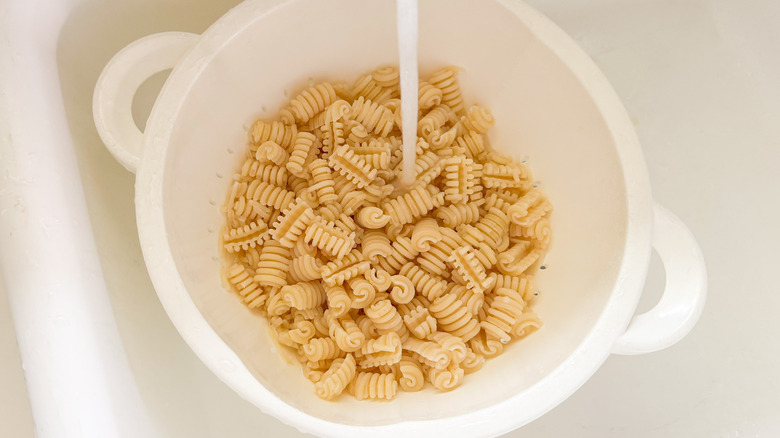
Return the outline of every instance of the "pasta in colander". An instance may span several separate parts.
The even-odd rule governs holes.
[[[250,127],[247,151],[236,169],[223,210],[225,223],[220,235],[225,283],[246,306],[267,317],[270,334],[300,362],[302,375],[313,383],[316,396],[333,401],[345,392],[360,400],[390,400],[402,392],[421,391],[427,384],[438,391],[451,391],[514,340],[528,336],[543,325],[533,307],[539,293],[535,276],[552,241],[551,203],[533,177],[528,166],[491,149],[487,134],[498,123],[489,109],[476,105],[466,107],[457,81],[457,67],[443,67],[419,82],[415,182],[409,186],[399,184],[403,162],[399,76],[397,68],[383,66],[359,77],[352,87],[321,82],[301,92],[271,121],[259,120]]]

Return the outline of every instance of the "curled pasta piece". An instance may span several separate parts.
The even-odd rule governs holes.
[[[363,188],[372,182],[376,176],[377,170],[370,166],[345,145],[335,150],[330,155],[328,163],[331,167],[339,172],[352,182],[359,188]]]
[[[444,193],[439,191],[431,186],[427,189],[423,187],[417,187],[406,193],[382,204],[382,208],[386,214],[390,216],[391,224],[400,225],[411,222],[415,219],[444,204]]]
[[[403,342],[403,348],[413,353],[415,357],[429,367],[437,369],[445,369],[451,364],[451,357],[438,343],[429,341],[424,341],[414,337],[410,337]]]
[[[262,306],[268,297],[267,293],[254,278],[253,273],[240,264],[233,264],[227,271],[227,280],[241,297],[242,301],[247,304],[249,308],[256,308]]]
[[[290,274],[292,279],[297,282],[311,281],[321,279],[321,263],[315,256],[308,254],[304,254],[296,257],[293,257],[290,263]]]
[[[286,164],[286,169],[292,174],[302,178],[306,176],[304,172],[307,161],[311,155],[312,148],[315,148],[316,137],[312,134],[308,132],[299,132],[296,137],[288,160]]]
[[[354,379],[356,371],[356,363],[352,354],[347,354],[344,359],[339,358],[334,360],[328,369],[315,384],[315,393],[320,397],[327,400],[331,400],[340,395],[349,383]]]
[[[338,285],[326,286],[324,287],[326,294],[326,298],[329,310],[334,317],[343,317],[351,308],[351,300],[344,287]]]
[[[305,231],[304,236],[305,241],[338,259],[342,259],[355,245],[354,234],[348,234],[331,223],[326,223],[320,216],[315,216]]]
[[[421,118],[418,123],[418,134],[425,138],[430,138],[432,134],[446,124],[452,114],[452,110],[446,105],[438,105]]]
[[[278,241],[283,246],[292,249],[298,239],[304,232],[304,231],[314,219],[314,214],[309,204],[299,197],[298,199],[289,206],[278,218],[273,227],[272,233],[272,237]]]
[[[528,308],[525,308],[522,314],[517,318],[513,327],[512,328],[512,336],[518,338],[522,338],[532,333],[540,328],[543,324],[541,320],[533,311]]]
[[[285,149],[275,142],[273,141],[267,141],[259,145],[254,158],[261,163],[266,163],[270,162],[280,167],[285,166],[289,156]]]
[[[364,258],[375,261],[380,258],[387,257],[389,256],[392,250],[389,238],[387,236],[383,231],[377,230],[369,230],[364,233],[361,243],[361,247]]]
[[[410,239],[402,236],[400,236],[391,243],[391,251],[390,255],[384,258],[380,258],[378,262],[383,269],[392,274],[396,274],[407,261],[412,259],[419,253],[413,247]]]
[[[478,293],[482,293],[491,286],[491,279],[487,276],[483,266],[477,259],[474,253],[473,248],[464,246],[456,249],[448,259],[453,265],[460,275],[465,281],[468,288]]]
[[[440,228],[434,218],[423,218],[414,227],[411,239],[413,248],[419,252],[422,252],[430,250],[432,244],[438,243],[442,238]]]
[[[454,143],[465,150],[467,156],[475,160],[483,160],[487,153],[486,147],[482,136],[473,131],[469,131],[463,135],[456,138]]]
[[[315,362],[337,358],[343,353],[338,347],[333,339],[329,338],[312,338],[307,344],[303,345],[303,351],[305,356],[308,361]]]
[[[444,173],[446,181],[445,196],[445,200],[456,203],[467,200],[474,190],[475,182],[473,160],[459,156],[455,156],[447,159]]]
[[[436,317],[439,329],[461,338],[466,342],[478,334],[480,330],[480,326],[477,320],[468,310],[465,305],[452,294],[448,294],[440,297],[431,303],[429,310],[432,316]]]
[[[480,354],[486,358],[492,358],[498,356],[503,352],[504,344],[499,340],[495,338],[487,336],[484,332],[480,333],[469,341],[469,345],[474,352]]]
[[[247,197],[265,206],[271,207],[277,210],[281,210],[288,207],[295,197],[295,193],[274,185],[259,180],[255,180],[248,186],[247,193]]]
[[[481,369],[485,362],[484,356],[478,353],[476,353],[469,347],[467,347],[466,357],[460,364],[461,368],[463,369],[465,374],[469,374]]]
[[[250,130],[250,141],[255,147],[250,147],[250,151],[254,154],[256,146],[268,141],[272,141],[280,145],[285,149],[291,145],[297,133],[297,127],[293,124],[286,124],[277,121],[269,122],[258,120],[252,126]]]
[[[401,318],[396,309],[389,300],[384,299],[376,301],[365,309],[365,313],[371,320],[377,328],[378,333],[383,334],[393,332],[398,333],[402,340],[408,339],[409,334]]]
[[[290,308],[299,309],[310,309],[321,306],[325,301],[325,294],[319,282],[302,282],[283,286],[280,291],[283,300],[287,303]]]
[[[309,165],[309,169],[313,182],[309,189],[316,191],[317,197],[322,204],[328,204],[337,202],[338,198],[335,192],[335,184],[331,170],[325,160],[319,159],[314,159]]]
[[[531,184],[525,177],[523,168],[517,165],[501,165],[489,162],[483,166],[482,184],[487,188],[509,189],[518,188],[524,190],[530,188]]]
[[[284,187],[286,186],[288,178],[287,169],[271,163],[261,163],[253,158],[246,161],[241,171],[241,176],[258,179],[277,186]]]
[[[398,384],[403,391],[410,392],[416,392],[423,389],[425,382],[425,377],[421,366],[418,361],[409,356],[403,356],[398,367],[401,376],[398,380]]]
[[[268,228],[264,222],[260,221],[256,221],[240,227],[232,229],[224,233],[223,240],[225,250],[231,253],[235,253],[243,250],[244,251],[257,246],[262,243],[264,234]]]
[[[339,260],[328,263],[322,266],[321,270],[322,278],[326,285],[342,284],[349,279],[362,275],[370,268],[370,262],[366,260],[359,251],[353,250],[344,257]]]
[[[502,343],[508,343],[511,338],[510,334],[517,320],[522,313],[524,307],[524,303],[521,295],[516,291],[506,288],[501,288],[496,290],[495,295],[488,306],[486,318],[480,323],[487,336],[497,339]]]
[[[432,275],[425,271],[413,262],[407,262],[400,270],[400,275],[404,276],[411,280],[415,287],[416,293],[423,295],[427,299],[432,301],[439,297],[446,289],[446,284],[443,280]]]
[[[452,109],[454,112],[459,113],[464,110],[463,100],[457,79],[457,69],[454,67],[446,67],[434,72],[429,79],[430,84],[442,90],[442,103]]]
[[[350,111],[351,107],[349,103],[341,98],[333,102],[324,110],[312,119],[310,120],[308,128],[312,130],[319,128],[328,124],[342,120]]]
[[[416,292],[413,281],[404,275],[392,275],[391,280],[392,288],[390,292],[390,299],[396,304],[405,304],[410,302],[414,297]]]
[[[328,326],[329,336],[334,339],[338,347],[342,350],[349,353],[359,350],[365,342],[365,336],[352,318],[347,314],[337,319],[329,310],[324,313]]]
[[[360,277],[355,277],[348,280],[351,304],[352,309],[361,309],[367,306],[372,302],[373,302],[377,292],[376,288],[364,278]]]
[[[387,137],[394,125],[394,116],[392,111],[380,104],[367,99],[361,96],[352,105],[350,117],[359,122],[365,127],[367,131],[372,132],[383,137]]]
[[[476,132],[480,134],[484,134],[494,126],[495,120],[492,113],[489,109],[474,105],[467,110],[466,115],[461,119],[465,129]]]
[[[364,278],[373,286],[377,289],[377,292],[385,292],[391,287],[392,283],[392,277],[390,273],[381,268],[376,266],[372,266],[365,274],[364,272]]]
[[[432,245],[430,250],[421,254],[416,261],[420,266],[428,272],[435,275],[441,275],[447,270],[447,260],[455,249],[465,245],[464,241],[455,230],[447,228],[441,228],[442,238],[438,243]]]
[[[259,284],[268,285],[272,287],[281,287],[287,284],[286,279],[290,263],[290,250],[279,243],[275,241],[267,241],[263,246],[260,254],[255,277],[254,278]]]
[[[336,121],[326,124],[320,128],[322,135],[322,151],[326,154],[331,154],[342,145],[345,145],[346,141],[344,130],[343,123],[339,121]]]
[[[445,332],[437,331],[432,332],[427,338],[437,343],[446,351],[447,351],[451,358],[451,363],[459,364],[467,357],[467,347],[464,341],[458,337]]]
[[[404,323],[412,334],[419,339],[425,339],[432,335],[437,329],[437,324],[436,319],[431,316],[428,309],[422,306],[418,306],[403,317]]]
[[[357,211],[356,220],[359,225],[365,228],[372,229],[379,229],[390,223],[390,216],[385,214],[381,208],[373,206],[367,206]]]
[[[359,78],[352,90],[353,95],[379,103],[383,103],[392,97],[392,90],[383,87],[375,81],[372,74],[366,74]]]
[[[430,368],[428,371],[428,378],[432,385],[439,390],[445,392],[456,388],[461,384],[465,373],[463,369],[456,365],[453,365],[443,370],[435,368]]]
[[[371,72],[371,75],[374,81],[380,86],[384,88],[388,88],[392,89],[398,87],[400,83],[400,75],[398,69],[392,66],[384,66],[376,69]]]
[[[420,110],[426,110],[442,103],[442,90],[425,81],[419,81],[418,90],[418,106]]]
[[[281,111],[282,122],[288,123],[299,122],[307,122],[317,114],[321,112],[329,105],[336,100],[336,94],[333,86],[329,83],[321,83],[309,88],[291,100],[289,108]]]
[[[355,397],[359,400],[370,399],[375,400],[379,399],[390,400],[394,398],[397,392],[398,384],[393,374],[389,374],[370,372],[359,372],[352,385],[352,390]]]
[[[371,320],[364,314],[359,314],[355,319],[355,321],[358,325],[360,329],[364,334],[367,339],[372,339],[376,338],[380,336],[377,331],[376,327]]]
[[[288,332],[291,340],[297,344],[303,345],[308,343],[316,334],[316,330],[313,323],[304,319],[296,320],[294,324],[294,328]]]
[[[464,203],[452,204],[442,207],[437,208],[435,212],[436,217],[441,221],[443,226],[453,228],[462,224],[471,224],[477,221],[480,216],[479,207],[483,202],[468,202]]]

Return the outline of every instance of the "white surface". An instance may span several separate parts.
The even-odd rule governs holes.
[[[196,354],[219,378],[252,403],[290,425],[323,436],[426,436],[438,433],[463,437],[492,436],[527,424],[568,397],[603,363],[634,313],[649,264],[652,235],[652,203],[646,169],[630,118],[595,65],[563,32],[537,12],[521,4],[443,0],[428,0],[420,9],[422,28],[419,48],[423,72],[450,62],[465,69],[459,79],[466,101],[477,100],[491,109],[498,121],[490,136],[497,149],[517,157],[528,156],[534,171],[555,203],[557,212],[551,219],[557,241],[544,263],[552,267],[536,276],[542,293],[533,308],[545,321],[545,328],[526,341],[511,346],[447,396],[431,389],[399,395],[393,404],[361,403],[349,398],[333,404],[317,398],[295,362],[282,359],[267,332],[265,319],[247,310],[231,293],[223,292],[214,233],[223,224],[219,206],[231,183],[227,178],[242,161],[234,151],[245,142],[244,126],[287,101],[284,90],[296,90],[309,72],[326,77],[353,77],[378,65],[396,61],[394,21],[375,18],[392,13],[393,1],[368,5],[360,0],[297,1],[269,11],[267,0],[246,2],[216,22],[174,68],[147,122],[135,187],[139,236],[148,272],[171,321]],[[163,50],[189,34],[167,33],[146,37],[128,46],[112,59],[98,81],[95,97],[98,133],[105,139],[131,118],[105,109],[124,100],[129,113],[129,91],[110,84],[132,87],[180,56],[180,52]],[[691,330],[703,302],[704,288],[684,288],[679,277],[671,275],[664,303],[677,303],[641,316],[627,333],[626,350],[638,350],[643,342],[667,346]],[[702,283],[704,274],[695,240],[675,237],[676,230],[661,219],[656,235],[662,260],[673,262],[672,272],[686,272]],[[306,31],[289,36],[286,44],[263,48],[261,57],[247,55],[247,47],[258,47],[286,30],[287,24],[308,13],[325,19],[305,22]],[[691,323],[681,325],[661,316],[670,307]],[[475,21],[476,36],[466,37],[459,29]],[[375,49],[357,59],[352,55],[365,44]],[[351,10],[350,16],[334,15],[333,10]],[[362,23],[358,41],[352,22]],[[288,46],[301,47],[291,59]],[[493,53],[477,50],[489,45]],[[327,33],[328,39],[311,39]],[[506,54],[498,60],[491,53]]]
[[[591,2],[533,1],[534,5],[562,26],[595,58],[623,99],[636,124],[648,162],[656,200],[670,207],[691,227],[702,246],[710,273],[710,297],[702,319],[688,338],[666,351],[638,357],[612,357],[579,392],[545,417],[508,436],[673,436],[774,436],[780,433],[780,387],[776,374],[780,361],[776,335],[780,330],[776,275],[779,212],[776,203],[780,181],[774,169],[780,157],[778,116],[780,112],[779,60],[771,55],[777,51],[779,6],[773,2],[614,1]],[[98,139],[91,121],[91,91],[100,70],[114,52],[138,37],[163,30],[201,31],[227,8],[228,4],[197,0],[117,4],[109,1],[89,3],[75,11],[61,38],[58,56],[71,132],[77,144],[90,210],[118,323],[143,397],[158,422],[170,436],[299,436],[295,431],[260,413],[217,381],[184,345],[165,316],[145,274],[133,222],[132,177],[113,161]],[[0,414],[3,436],[31,436],[24,402]],[[663,275],[653,268],[649,288],[661,289]],[[18,364],[11,361],[8,372],[19,375]],[[3,355],[16,343],[5,341]],[[12,333],[2,331],[4,341]]]

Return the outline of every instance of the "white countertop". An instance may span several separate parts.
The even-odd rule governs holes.
[[[707,437],[780,436],[780,286],[776,278],[780,254],[780,172],[774,169],[780,162],[780,5],[773,1],[621,0],[532,0],[533,4],[573,36],[601,67],[625,103],[643,145],[655,198],[686,222],[700,242],[709,270],[709,297],[700,323],[686,339],[666,351],[635,357],[613,356],[575,395],[543,417],[506,437]],[[75,142],[94,231],[116,319],[140,392],[158,428],[170,437],[294,437],[302,434],[265,415],[225,387],[190,351],[167,319],[146,273],[134,225],[133,178],[104,149],[91,120],[92,89],[99,73],[110,57],[127,43],[150,33],[169,30],[202,31],[237,1],[233,0],[141,0],[120,2],[101,0],[86,2],[74,10],[60,37],[58,58],[69,126]],[[0,437],[33,437],[32,422],[7,302],[0,284]],[[654,259],[640,310],[651,308],[663,285],[663,271]],[[139,114],[151,106],[156,78],[139,97]]]

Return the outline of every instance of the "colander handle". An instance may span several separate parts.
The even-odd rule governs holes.
[[[693,235],[681,220],[665,208],[657,204],[654,207],[654,229],[653,246],[663,263],[666,274],[666,283],[664,292],[658,304],[646,313],[634,317],[626,331],[617,341],[613,349],[613,353],[628,355],[642,354],[660,350],[675,344],[687,335],[699,319],[705,302],[707,290],[707,274],[703,255]]]
[[[199,35],[185,32],[164,32],[142,38],[126,46],[111,59],[102,72],[97,82],[93,97],[93,115],[96,127],[101,138],[112,155],[130,172],[136,173],[143,151],[143,134],[134,122],[132,115],[132,102],[138,88],[149,78],[159,72],[175,67],[181,59],[197,42]]]

